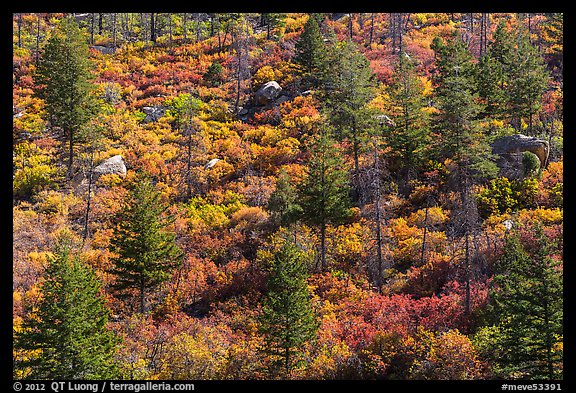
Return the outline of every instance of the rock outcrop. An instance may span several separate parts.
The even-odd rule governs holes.
[[[524,152],[531,152],[537,157],[540,163],[540,169],[544,168],[547,164],[549,153],[549,145],[546,140],[530,137],[520,134],[515,134],[508,136],[502,137],[495,140],[492,145],[492,152],[498,156],[497,163],[500,169],[500,175],[512,179],[520,178],[524,175],[525,171],[523,163],[523,156]]]
[[[104,161],[94,168],[93,173],[96,178],[102,175],[107,174],[116,174],[121,176],[125,176],[127,171],[123,157],[120,155],[116,155],[109,158]]]
[[[282,89],[279,84],[275,81],[271,81],[266,83],[256,91],[254,98],[256,105],[263,105],[261,106],[267,105],[273,102],[279,96]]]

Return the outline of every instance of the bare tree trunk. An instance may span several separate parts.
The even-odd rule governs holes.
[[[188,136],[188,140],[187,161],[187,201],[189,201],[191,197],[191,162],[192,140],[192,130],[189,130]]]
[[[378,153],[378,149],[375,143],[374,154],[374,163],[376,188],[375,192],[376,228],[377,252],[378,274],[377,282],[378,284],[378,292],[381,293],[381,289],[383,282],[383,262],[382,247],[381,218],[380,193],[381,193],[380,180],[380,170]]]
[[[101,13],[99,13],[98,30],[98,34],[102,35],[103,33],[103,14]]]
[[[73,158],[74,154],[73,149],[73,134],[74,134],[72,130],[68,130],[69,140],[68,139],[69,145],[69,150],[68,169],[67,167],[68,174],[67,174],[69,179],[72,179],[73,175]]]
[[[94,38],[95,20],[95,13],[92,13],[91,23],[91,27],[90,31],[91,37],[90,41],[91,45],[94,45]]]
[[[189,14],[185,13],[183,15],[183,40],[186,44],[187,40],[187,15]]]
[[[201,32],[200,17],[200,13],[197,13],[196,16],[196,42],[199,42],[201,38]]]
[[[18,35],[18,47],[21,48],[22,48],[21,30],[22,22],[22,13],[18,13],[17,23]]]
[[[402,22],[403,22],[403,13],[399,13],[398,15],[399,19],[397,26],[398,26],[398,36],[399,54],[402,55],[404,49],[403,48],[403,36],[405,28]],[[408,16],[406,20],[406,27],[409,20],[409,13]]]
[[[465,238],[465,311],[468,316],[471,312],[470,286],[470,260],[469,243],[469,239],[470,235],[468,229],[466,229]]]
[[[392,48],[392,52],[394,52],[396,48],[396,14],[394,13],[390,13],[390,20],[389,33],[392,39],[392,43],[391,48]]]
[[[481,24],[480,29],[481,27],[480,36],[480,57],[481,57],[485,54],[487,46],[487,36],[488,20],[489,14],[487,13],[482,13],[481,20]]]
[[[112,21],[113,29],[112,27],[113,41],[113,47],[116,48],[117,46],[117,13],[113,13],[112,16]]]
[[[350,13],[349,16],[348,31],[349,29],[349,40],[352,41],[353,41],[353,13]]]
[[[141,29],[142,39],[144,42],[146,41],[148,36],[147,32],[146,19],[144,15],[144,13],[140,13],[140,23]]]
[[[154,43],[156,43],[156,36],[155,17],[155,13],[150,13],[150,40]]]
[[[427,239],[428,220],[429,214],[429,200],[428,198],[425,210],[424,226],[423,231],[423,238],[421,250],[420,265],[420,266],[424,266],[425,260],[426,241]]]
[[[172,14],[170,13],[168,13],[169,25],[169,41],[171,45],[173,39],[172,30]]]
[[[85,215],[84,225],[83,244],[87,239],[89,235],[89,220],[91,205],[91,197],[93,178],[94,156],[94,150],[92,147],[91,151],[89,165],[88,181],[87,200],[87,205]]]
[[[35,58],[35,64],[37,65],[39,61],[39,52],[40,32],[40,16],[38,13],[37,18],[37,26],[36,39]]]
[[[371,13],[371,24],[369,38],[369,44],[370,46],[373,42],[374,28],[374,13]]]
[[[326,224],[322,223],[320,227],[321,237],[321,258],[320,271],[323,271],[326,265]]]

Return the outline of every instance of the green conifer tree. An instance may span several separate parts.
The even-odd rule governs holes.
[[[436,150],[439,161],[448,158],[454,161],[458,168],[456,173],[460,187],[464,190],[464,184],[467,180],[471,185],[471,181],[494,177],[497,171],[486,135],[477,127],[477,118],[481,109],[476,96],[473,83],[474,71],[471,55],[457,32],[445,43],[439,38],[435,38],[432,46],[436,56],[436,74],[433,81],[438,85],[435,91],[435,98],[438,103],[439,112],[434,119],[433,129],[438,137],[435,141]]]
[[[395,111],[394,124],[385,135],[386,141],[392,149],[391,154],[397,156],[397,163],[394,167],[399,168],[398,176],[404,179],[414,178],[411,174],[416,173],[418,168],[421,168],[427,156],[427,150],[431,141],[428,115],[422,109],[426,107],[426,98],[423,94],[424,88],[418,79],[416,73],[415,62],[405,54],[400,54],[394,70],[393,83],[388,88],[390,99]]]
[[[29,312],[25,317],[20,332],[14,337],[14,348],[27,354],[21,360],[15,362],[15,368],[20,370],[26,379],[109,379],[118,378],[118,367],[114,359],[119,339],[106,327],[109,313],[101,292],[101,284],[94,271],[73,252],[71,236],[65,234],[60,236],[44,274],[44,280],[41,285],[41,297],[37,304],[29,304]]]
[[[311,13],[304,27],[304,29],[295,45],[295,53],[294,62],[300,66],[303,83],[302,89],[307,89],[313,87],[317,87],[320,75],[326,64],[327,49],[317,20]]]
[[[495,375],[502,378],[525,379],[558,379],[562,378],[563,298],[562,270],[559,265],[561,262],[552,258],[554,244],[544,234],[541,225],[536,225],[534,232],[536,246],[529,252],[516,235],[512,234],[508,236],[503,255],[495,267],[494,288],[491,294],[491,304],[489,311],[492,322],[490,340],[482,345],[488,348],[487,355],[493,363]]]
[[[68,142],[68,158],[67,169],[69,178],[73,176],[74,149],[74,142],[78,132],[96,110],[91,93],[94,87],[92,81],[94,77],[90,72],[92,67],[88,55],[88,48],[85,36],[72,17],[62,19],[62,20],[49,39],[40,57],[38,67],[35,74],[36,94],[45,101],[47,117],[52,127],[61,127]]]
[[[168,206],[161,202],[161,193],[155,190],[150,178],[145,173],[140,173],[135,180],[130,191],[129,199],[119,214],[119,224],[115,227],[111,243],[112,249],[118,256],[113,259],[114,265],[110,273],[116,276],[116,282],[112,285],[116,291],[123,291],[127,289],[137,289],[141,313],[146,312],[146,291],[170,279],[174,269],[181,264],[183,253],[175,241],[175,234],[166,228],[174,218],[165,215]],[[128,295],[121,292],[121,296]]]
[[[322,133],[314,145],[306,169],[307,176],[298,189],[299,203],[302,209],[302,221],[318,228],[321,240],[320,249],[320,269],[326,268],[326,228],[328,224],[337,225],[342,224],[352,215],[348,174],[343,168],[343,162],[339,152],[334,145],[334,140],[326,133]]]
[[[359,158],[366,141],[371,122],[375,113],[367,108],[367,104],[375,97],[374,80],[369,61],[359,49],[357,45],[350,41],[342,41],[332,46],[329,51],[329,61],[322,74],[320,99],[323,104],[323,108],[330,125],[334,127],[335,135],[338,140],[348,139],[351,145],[352,155],[354,162],[354,175],[356,192],[359,192],[356,182],[359,178]]]
[[[271,195],[269,200],[268,207],[271,213],[272,219],[277,225],[287,226],[298,218],[302,211],[301,207],[297,203],[297,194],[296,189],[292,186],[290,177],[284,168],[282,169],[279,174],[274,192]]]
[[[268,292],[263,303],[263,309],[260,321],[260,330],[265,337],[265,353],[271,357],[273,367],[283,371],[284,377],[288,377],[293,367],[297,364],[302,353],[302,348],[305,343],[314,340],[319,324],[311,305],[310,294],[307,284],[308,270],[308,259],[292,240],[286,239],[281,248],[275,252],[269,264]]]
[[[465,241],[465,253],[463,265],[466,292],[465,301],[465,313],[471,312],[470,288],[472,279],[472,260],[470,250],[470,239],[474,232],[478,230],[478,214],[471,192],[473,185],[496,175],[498,170],[493,158],[487,137],[477,125],[477,117],[480,110],[474,90],[472,57],[457,31],[446,44],[438,37],[434,39],[432,47],[436,56],[436,73],[434,80],[437,85],[435,93],[439,111],[434,120],[433,129],[437,137],[434,142],[438,161],[452,160],[456,166],[450,175],[454,180],[456,190],[459,194],[459,206],[451,221],[456,234],[463,234]]]
[[[487,53],[479,62],[477,75],[479,96],[486,102],[486,116],[496,116],[511,123],[518,132],[522,132],[521,125],[522,120],[527,121],[528,133],[532,133],[534,123],[533,118],[542,106],[542,98],[550,78],[542,57],[535,46],[530,42],[529,35],[526,27],[522,25],[509,29],[503,21],[498,26],[488,47]]]

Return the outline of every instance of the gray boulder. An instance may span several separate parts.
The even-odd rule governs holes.
[[[167,108],[163,106],[157,106],[153,107],[143,107],[142,110],[146,115],[146,116],[143,121],[145,123],[154,122],[161,118],[165,113]]]
[[[96,50],[103,54],[114,54],[116,49],[112,47],[108,47],[99,45],[93,45],[95,46],[91,46],[91,48]]]
[[[115,174],[125,176],[127,171],[122,155],[116,155],[109,158],[104,161],[94,168],[93,173],[96,177],[96,178],[102,175],[107,174]]]
[[[496,139],[492,144],[492,153],[498,155],[497,164],[500,169],[500,175],[512,179],[520,178],[524,175],[525,169],[522,161],[524,152],[531,152],[538,158],[541,170],[547,165],[549,154],[549,145],[547,141],[542,139],[527,136],[520,134],[515,134]]]
[[[282,89],[276,81],[271,81],[266,83],[256,91],[255,96],[255,101],[257,105],[266,105],[272,103],[279,95]]]
[[[220,159],[216,158],[213,159],[209,161],[209,162],[205,164],[204,169],[209,169],[213,167],[216,163],[220,161]]]

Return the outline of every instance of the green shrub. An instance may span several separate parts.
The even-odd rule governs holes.
[[[522,162],[524,170],[524,176],[527,177],[537,174],[540,168],[540,161],[538,157],[533,153],[528,151],[524,151],[522,158]]]
[[[510,213],[525,208],[534,207],[538,194],[538,180],[533,178],[520,180],[511,180],[505,177],[501,177],[492,180],[476,194],[476,199],[479,213],[481,217],[486,218],[493,214],[499,214]]]

